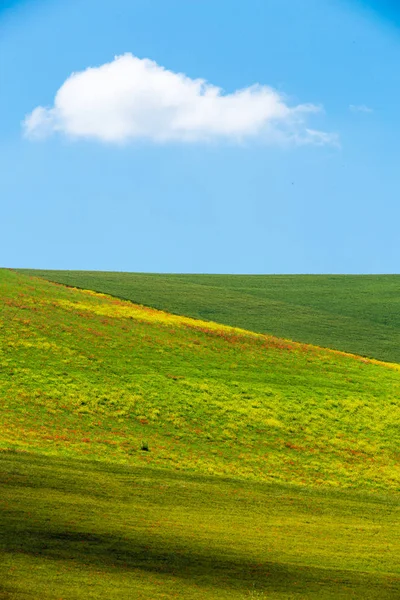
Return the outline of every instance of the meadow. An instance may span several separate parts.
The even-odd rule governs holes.
[[[182,317],[87,290],[79,290],[7,270],[0,270],[0,391],[2,418],[0,429],[1,531],[0,597],[10,600],[35,597],[47,599],[104,598],[240,599],[245,598],[399,598],[400,572],[397,557],[400,551],[399,518],[400,366],[204,321]]]
[[[400,548],[398,501],[387,496],[324,492],[294,486],[272,485],[141,467],[133,467],[107,462],[56,458],[37,454],[1,452],[0,545],[0,597],[5,600],[40,598],[55,600],[105,599],[110,600],[186,599],[191,600],[339,599],[392,600],[399,598],[400,578],[398,559]]]
[[[380,360],[400,363],[400,275],[366,275],[360,276],[338,275],[179,275],[77,271],[24,271],[47,279],[82,288],[88,288],[170,312],[195,318],[209,320],[250,330],[375,358]]]

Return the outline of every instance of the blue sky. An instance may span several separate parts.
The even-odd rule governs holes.
[[[398,273],[400,260],[398,140],[400,136],[398,102],[400,91],[400,12],[393,2],[338,0],[208,0],[189,2],[185,0],[30,0],[15,2],[6,1],[0,9],[0,193],[3,225],[0,240],[0,265],[14,267],[168,272],[275,273]],[[206,107],[201,91],[193,92],[193,80],[200,78],[221,89]],[[124,90],[135,69],[139,68],[147,96],[144,105],[132,86]],[[30,130],[22,122],[38,107],[44,107]],[[168,91],[158,86],[162,66],[169,72]],[[174,95],[174,120],[165,108],[165,94]],[[119,64],[113,58],[129,53],[136,57]],[[240,104],[234,92],[250,88]],[[87,76],[92,72],[98,77],[93,85]],[[142,60],[146,58],[157,64],[154,68]]]

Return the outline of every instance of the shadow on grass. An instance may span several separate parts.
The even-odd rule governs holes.
[[[188,514],[182,511],[182,519],[176,532],[167,528],[150,531],[135,521],[136,515],[132,497],[146,503],[146,496],[139,498],[147,484],[134,479],[127,469],[77,464],[75,470],[63,466],[63,462],[51,459],[44,461],[25,456],[9,456],[3,467],[3,487],[8,489],[7,498],[0,516],[0,548],[12,558],[23,555],[33,567],[38,559],[60,564],[72,564],[83,572],[93,569],[108,573],[126,575],[148,574],[149,581],[157,580],[157,576],[168,576],[202,588],[245,594],[255,584],[268,598],[268,593],[282,593],[284,597],[351,598],[389,600],[400,597],[400,579],[379,574],[330,569],[314,566],[306,566],[268,559],[268,551],[262,552],[263,559],[257,562],[229,542],[229,535],[222,541],[208,536],[207,531],[194,532],[184,521]],[[149,508],[149,517],[158,521],[168,516],[171,504],[185,501],[201,511],[213,501],[212,490],[201,479],[191,477],[205,486],[201,503],[189,488],[182,497],[180,488],[172,487],[165,498],[162,513],[157,502]],[[180,485],[190,483],[187,477],[166,475],[161,481],[155,472],[150,478],[150,471],[138,471],[144,479],[149,478],[152,484],[175,480]],[[109,522],[102,516],[106,510],[112,510],[118,521]],[[0,588],[0,598],[15,598],[11,591]],[[104,479],[95,479],[99,473],[104,473]],[[128,528],[123,526],[125,519],[131,524]],[[130,503],[125,501],[130,488]],[[245,535],[251,540],[251,532],[245,531]],[[86,474],[81,476],[85,465]]]
[[[31,519],[25,512],[12,510],[4,513],[1,522],[4,551],[13,555],[23,555],[55,562],[72,562],[81,569],[94,569],[112,573],[121,572],[127,574],[139,571],[151,575],[150,579],[157,575],[166,575],[192,582],[202,587],[246,592],[255,584],[266,593],[278,592],[290,594],[315,594],[319,598],[333,598],[392,599],[400,597],[400,581],[374,574],[366,574],[267,561],[256,563],[237,553],[230,547],[211,548],[194,541],[191,545],[183,543],[178,539],[174,541],[155,534],[131,532],[126,536],[114,535],[108,532],[76,531],[57,528],[54,523],[30,523]],[[7,598],[7,590],[0,594],[1,598]]]
[[[242,556],[236,555],[232,549],[216,549],[188,547],[149,535],[125,538],[105,533],[100,534],[84,531],[79,532],[33,528],[22,522],[23,514],[18,516],[18,528],[7,528],[7,518],[4,522],[3,535],[8,541],[5,550],[13,554],[22,554],[54,561],[73,561],[83,568],[95,568],[103,571],[140,571],[152,574],[163,574],[195,582],[197,586],[215,587],[248,591],[254,582],[266,592],[307,593],[319,594],[323,597],[366,598],[398,598],[400,593],[400,582],[392,581],[388,577],[289,564],[274,562],[255,563]]]

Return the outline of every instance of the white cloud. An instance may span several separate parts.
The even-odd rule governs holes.
[[[329,144],[334,145],[338,147],[340,146],[339,137],[338,135],[321,131],[306,128],[306,137],[305,135],[303,143],[310,143],[321,146]]]
[[[227,95],[219,88],[201,79],[191,79],[183,74],[170,71],[147,59],[140,59],[130,54],[125,54],[104,65],[72,74],[63,84],[56,94],[54,104],[52,108],[36,107],[24,120],[25,135],[32,138],[46,136],[56,131],[73,138],[90,138],[112,143],[119,143],[140,138],[158,142],[227,139],[239,141],[249,137],[258,137],[269,142],[293,142],[299,144],[328,144],[336,142],[337,136],[328,133],[312,130],[306,127],[307,117],[312,113],[321,112],[321,108],[312,104],[289,106],[283,95],[270,87],[258,84]]]
[[[352,112],[371,113],[375,112],[373,110],[373,109],[365,105],[350,105],[349,108]]]

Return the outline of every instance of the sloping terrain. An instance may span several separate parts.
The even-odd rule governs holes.
[[[8,452],[0,454],[0,553],[0,598],[10,600],[40,598],[44,600],[105,600],[247,600],[251,599],[396,600],[400,597],[400,573],[398,559],[400,548],[398,500],[386,497],[312,491],[308,489],[186,474],[179,472],[76,459]]]
[[[1,532],[0,597],[11,600],[38,597],[55,600],[89,598],[125,599],[170,598],[206,599],[279,598],[331,598],[394,599],[400,596],[400,571],[397,558],[400,552],[399,517],[400,367],[220,325],[176,316],[90,291],[79,290],[0,269],[0,424]]]
[[[178,314],[217,322],[259,332],[354,353],[382,360],[400,363],[400,275],[363,276],[319,275],[294,276],[286,275],[174,275],[73,271],[23,271],[36,274],[51,280],[82,288],[91,289]]]
[[[131,463],[144,462],[161,467],[174,466],[195,472],[255,478],[259,480],[366,489],[398,489],[400,481],[397,462],[400,439],[400,370],[395,364],[391,367],[356,357],[161,312],[90,292],[79,291],[2,270],[0,291],[3,309],[1,320],[2,351],[1,355],[0,392],[4,402],[3,443],[18,448],[117,460]],[[145,453],[140,449],[142,440],[149,445],[151,452]]]

